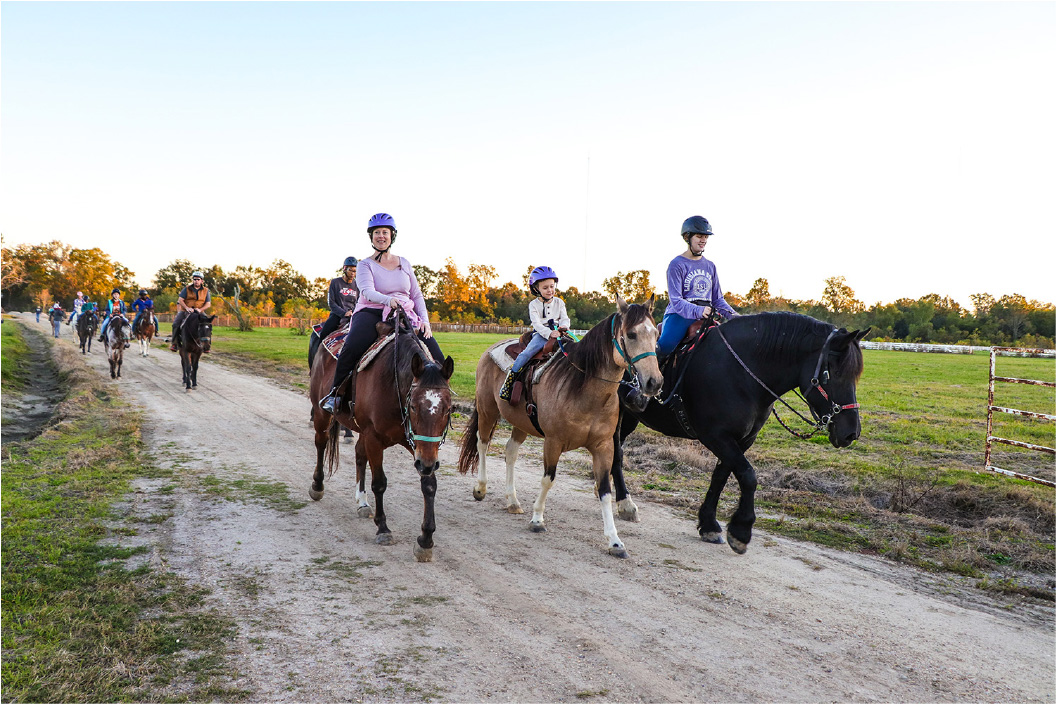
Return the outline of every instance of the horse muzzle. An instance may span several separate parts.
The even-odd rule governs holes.
[[[429,476],[434,474],[439,470],[440,464],[438,457],[430,463],[428,459],[423,461],[422,456],[416,456],[414,464],[416,471],[422,476]]]

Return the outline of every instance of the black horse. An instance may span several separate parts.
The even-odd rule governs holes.
[[[698,513],[698,532],[705,542],[722,543],[722,529],[716,518],[717,501],[731,473],[736,477],[741,491],[740,501],[726,528],[729,545],[737,554],[746,552],[755,518],[754,495],[757,483],[755,471],[744,455],[752,445],[780,396],[798,387],[816,420],[815,431],[826,430],[831,444],[838,449],[849,446],[859,437],[861,430],[855,386],[864,368],[859,342],[868,331],[847,331],[804,315],[782,312],[740,316],[710,331],[676,363],[678,368],[664,371],[665,389],[639,413],[624,404],[616,438],[612,472],[618,502],[628,498],[622,470],[622,441],[641,423],[668,436],[698,439],[718,458],[708,490]]]
[[[83,354],[90,352],[92,339],[94,338],[97,330],[99,321],[97,313],[93,310],[84,311],[78,316],[77,323],[77,332],[80,343],[80,348]]]
[[[210,316],[193,309],[182,322],[180,326],[178,347],[182,362],[183,382],[188,391],[197,386],[197,372],[201,355],[210,351],[211,345],[212,324],[216,316]]]

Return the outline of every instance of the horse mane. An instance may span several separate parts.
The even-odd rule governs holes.
[[[590,376],[601,376],[608,360],[612,359],[612,341],[611,334],[613,318],[618,314],[614,312],[589,330],[579,342],[565,343],[564,348],[568,356],[560,355],[548,374],[552,375],[558,389],[566,385],[572,393],[580,392]],[[639,324],[650,315],[647,306],[639,304],[631,304],[628,308],[625,318],[624,327],[633,327]]]
[[[422,352],[417,336],[413,332],[402,330],[394,342],[399,348],[397,363],[400,382],[401,393],[405,393],[413,378],[411,363],[414,356],[422,356],[425,366],[418,382],[425,387],[433,387],[446,386],[448,382],[443,375],[441,366],[434,360],[428,351]],[[407,341],[411,344],[399,344]],[[387,354],[383,350],[382,354]]]
[[[805,347],[816,349],[820,347],[833,329],[833,325],[803,314],[785,311],[767,312],[737,317],[724,325],[724,329],[738,330],[746,326],[754,326],[754,331],[746,334],[756,337],[756,352],[761,358],[783,364],[792,365],[799,361]],[[857,381],[863,372],[864,361],[858,344],[849,344],[846,354],[841,355],[836,368],[831,370],[835,375],[852,377]],[[806,346],[804,339],[809,340],[810,344]]]

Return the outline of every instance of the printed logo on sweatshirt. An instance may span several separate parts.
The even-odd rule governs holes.
[[[712,286],[712,273],[705,271],[695,270],[688,273],[683,282],[683,294],[685,299],[696,299],[709,300],[711,296]]]

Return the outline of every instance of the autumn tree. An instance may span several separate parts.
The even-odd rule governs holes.
[[[745,297],[745,303],[756,311],[766,310],[771,300],[771,296],[767,278],[757,278]]]
[[[865,308],[864,303],[856,298],[853,289],[846,283],[845,276],[836,276],[825,279],[825,288],[820,302],[831,312],[837,314],[852,314],[862,312]]]
[[[628,302],[643,302],[656,292],[650,281],[650,276],[647,269],[625,272],[617,272],[615,276],[603,280],[603,289],[613,301],[618,295]]]
[[[279,311],[283,314],[285,303],[289,300],[295,298],[307,299],[309,292],[309,284],[307,278],[295,270],[291,264],[281,259],[276,259],[270,266],[263,271],[263,290],[271,293],[271,297]]]
[[[189,285],[192,281],[192,273],[200,268],[188,259],[177,259],[157,271],[154,277],[154,286],[156,290],[171,289],[181,290],[185,285]]]
[[[134,285],[132,272],[98,248],[78,249],[56,240],[48,243],[33,245],[19,245],[4,252],[5,261],[10,257],[11,267],[20,271],[21,281],[12,284],[5,291],[13,302],[29,303],[36,302],[43,303],[44,298],[54,298],[61,301],[72,301],[78,289],[94,300],[105,300],[114,287],[126,291]]]
[[[412,267],[424,298],[429,299],[435,299],[437,292],[437,286],[440,273],[424,265],[413,265]]]

